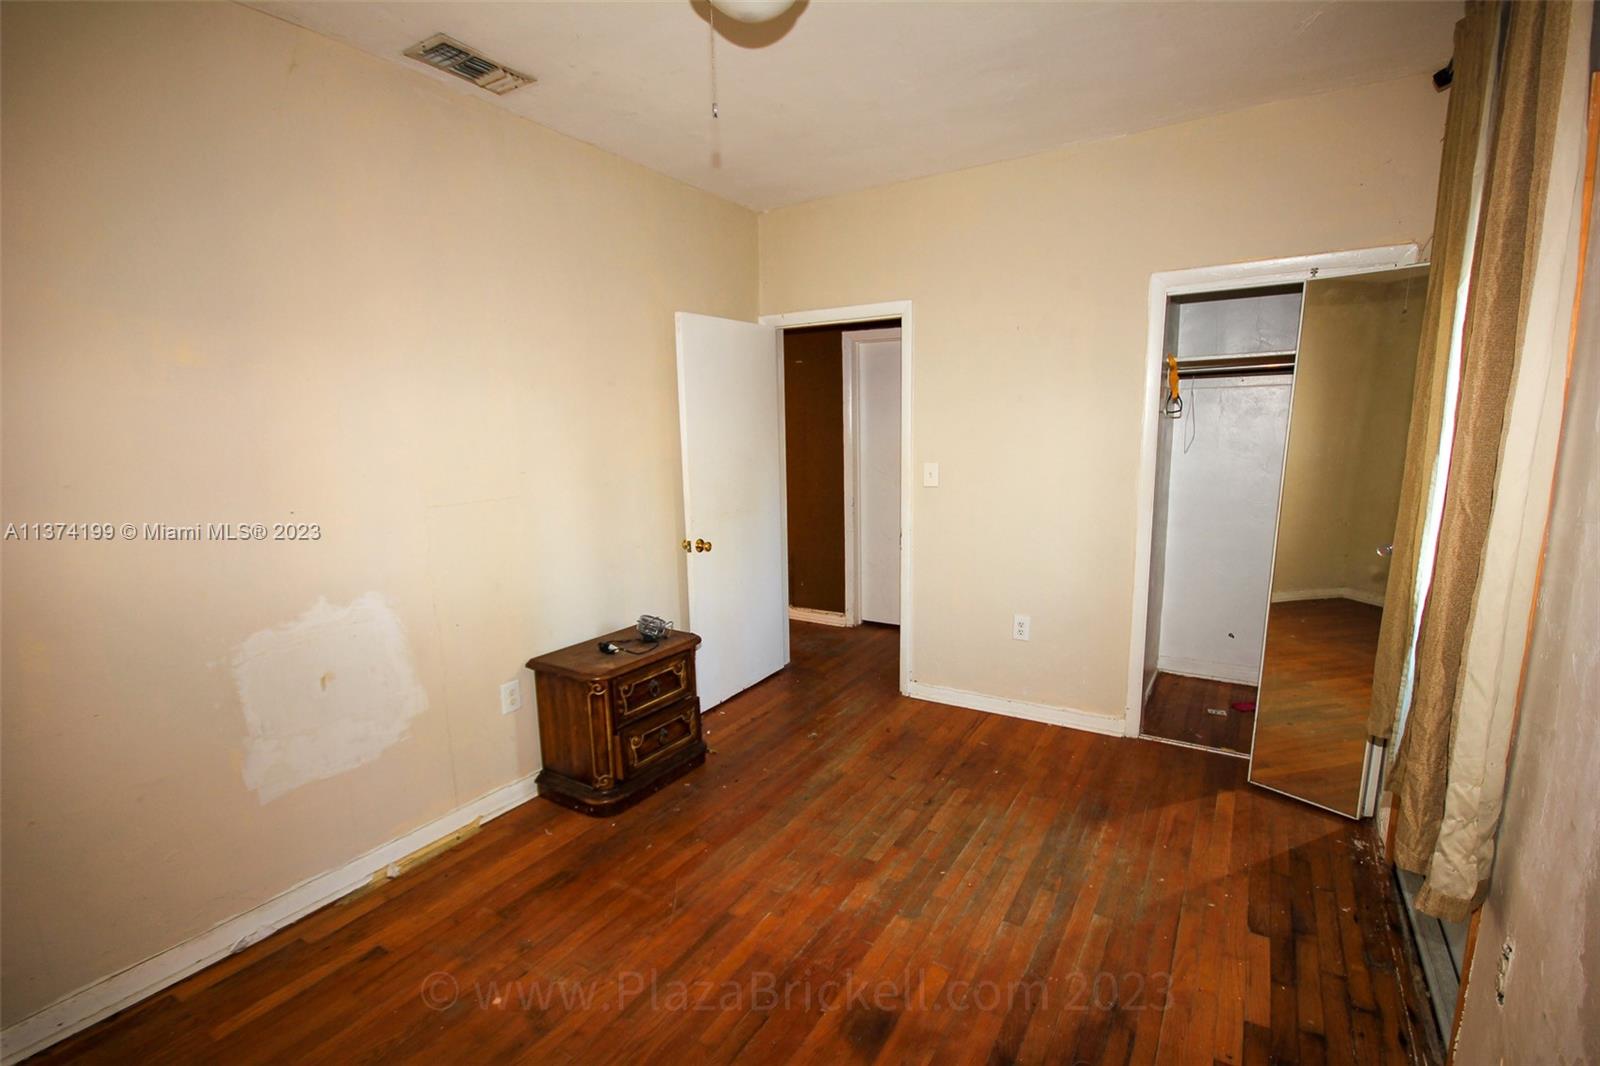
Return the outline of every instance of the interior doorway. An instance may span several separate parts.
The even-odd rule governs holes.
[[[785,483],[790,617],[797,621],[837,626],[901,624],[903,331],[899,317],[874,320],[801,326],[781,330],[785,435]]]
[[[898,563],[898,672],[900,692],[908,695],[912,684],[912,513],[910,487],[914,334],[911,302],[893,301],[879,304],[767,315],[755,323],[679,311],[675,316],[683,508],[681,537],[687,601],[686,625],[703,639],[696,663],[703,712],[781,670],[790,660],[788,508],[784,333],[821,325],[844,331],[897,328],[899,332]],[[843,395],[827,417],[843,430]],[[854,468],[844,468],[842,450],[836,466],[854,480]],[[890,339],[864,337],[856,345]]]

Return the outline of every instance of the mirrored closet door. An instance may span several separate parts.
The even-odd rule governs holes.
[[[1278,516],[1249,780],[1352,818],[1360,816],[1370,758],[1367,724],[1379,627],[1385,609],[1407,610],[1407,603],[1386,604],[1385,595],[1404,461],[1427,272],[1424,266],[1306,282]]]

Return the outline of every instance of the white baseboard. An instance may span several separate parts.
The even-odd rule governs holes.
[[[1383,607],[1385,594],[1347,588],[1284,590],[1272,593],[1271,602],[1275,603],[1327,599],[1346,599],[1374,606]]]
[[[1158,671],[1183,676],[1254,686],[1259,685],[1259,675],[1256,667],[1218,661],[1162,656],[1158,659]]]
[[[789,618],[795,621],[842,627],[847,627],[851,625],[847,616],[842,613],[790,606],[788,610]]]
[[[1125,736],[1125,719],[1123,715],[1098,714],[1077,709],[1009,699],[913,681],[909,685],[905,694],[917,699],[1106,735]]]
[[[260,905],[126,969],[93,982],[0,1032],[0,1062],[9,1064],[37,1052],[251,944],[348,893],[367,885],[378,871],[477,820],[487,821],[537,796],[533,774],[510,783],[338,867],[299,884]]]

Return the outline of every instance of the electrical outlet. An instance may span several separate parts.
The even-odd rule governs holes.
[[[502,684],[500,688],[500,710],[503,715],[509,715],[520,709],[522,705],[520,680],[512,680]]]
[[[1027,615],[1017,614],[1014,618],[1012,635],[1014,640],[1026,641],[1030,640],[1031,617]]]
[[[925,462],[923,465],[923,487],[937,487],[939,484],[939,464],[936,462]]]

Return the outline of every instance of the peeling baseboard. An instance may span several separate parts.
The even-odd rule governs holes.
[[[1010,699],[912,681],[904,694],[918,699],[1105,735],[1124,736],[1126,728],[1123,714],[1100,714],[1073,708]]]
[[[482,829],[483,817],[474,817],[469,823],[373,872],[367,884],[352,890],[339,900],[344,904],[352,903],[392,881],[408,874],[474,836]]]
[[[476,831],[472,828],[516,807],[537,795],[534,773],[510,783],[338,867],[303,882],[252,909],[223,922],[144,961],[85,986],[0,1032],[0,1062],[8,1066],[85,1028],[258,941],[327,904],[391,875],[391,866],[405,872]]]

